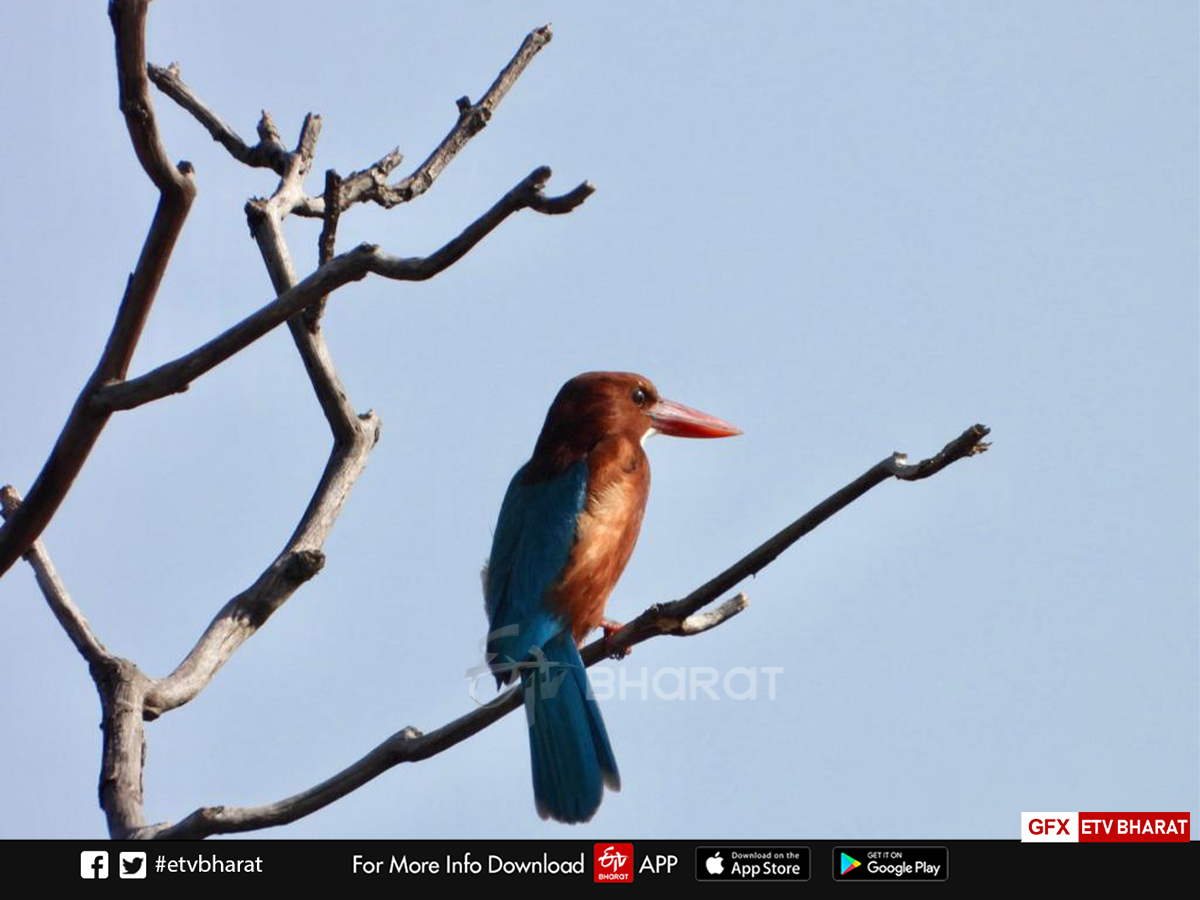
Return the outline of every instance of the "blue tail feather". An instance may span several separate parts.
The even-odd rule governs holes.
[[[597,703],[593,697],[578,649],[568,633],[560,633],[544,644],[545,664],[524,670],[522,676],[530,739],[534,792],[538,812],[541,817],[571,823],[590,820],[600,804],[604,787],[619,791],[620,780],[616,762]]]

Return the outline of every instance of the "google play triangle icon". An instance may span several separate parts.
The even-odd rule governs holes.
[[[841,874],[844,875],[850,871],[862,865],[861,862],[854,858],[843,852],[840,854],[841,858]]]

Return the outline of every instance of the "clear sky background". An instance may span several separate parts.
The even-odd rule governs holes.
[[[615,669],[638,681],[669,667],[778,668],[775,698],[694,700],[628,694],[601,701],[625,784],[585,827],[542,823],[534,813],[524,721],[516,714],[431,761],[398,767],[349,797],[271,837],[1015,838],[1025,809],[1200,810],[1198,639],[1197,5],[1193,2],[461,3],[159,2],[150,9],[149,58],[180,63],[185,80],[248,139],[264,106],[292,141],[307,110],[325,116],[315,172],[361,168],[398,144],[415,166],[453,124],[457,96],[479,97],[531,28],[552,21],[555,34],[483,131],[421,200],[389,212],[359,206],[342,219],[340,246],[367,239],[403,256],[435,250],[538,164],[553,166],[552,193],[590,178],[598,192],[570,217],[515,216],[448,273],[423,286],[370,279],[336,293],[325,319],[327,337],[355,406],[381,414],[384,434],[327,545],[327,567],[238,652],[197,701],[147,726],[146,806],[150,821],[176,820],[202,805],[267,803],[316,784],[404,725],[435,728],[472,708],[464,678],[486,629],[478,577],[508,477],[528,456],[550,400],[567,377],[596,367],[642,371],[668,396],[739,424],[736,441],[650,441],[655,484],[638,549],[608,608],[617,619],[685,593],[895,449],[926,457],[977,420],[993,427],[994,450],[919,484],[886,483],[838,515],[747,585],[750,609],[709,635],[647,642]],[[330,437],[288,335],[281,328],[177,396],[114,418],[44,539],[66,583],[106,644],[157,677],[172,670],[222,603],[254,580],[289,536],[326,461]],[[103,2],[14,6],[0,35],[3,309],[0,325],[0,480],[27,491],[100,351],[157,200],[118,116],[111,34]],[[1,836],[100,836],[98,699],[85,669],[21,564],[0,580]],[[155,98],[170,156],[195,162],[200,191],[134,362],[135,374],[193,348],[272,296],[241,209],[247,197],[271,192],[275,176],[240,166],[166,98]],[[298,269],[312,270],[318,225],[288,223]]]

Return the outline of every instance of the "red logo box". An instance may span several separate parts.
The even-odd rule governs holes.
[[[594,881],[598,883],[631,883],[634,875],[633,848],[632,843],[596,843],[594,847]]]
[[[1079,842],[1188,842],[1190,838],[1190,812],[1080,812],[1078,816],[1079,828]]]

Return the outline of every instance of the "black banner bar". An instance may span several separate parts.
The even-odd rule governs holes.
[[[217,840],[205,842],[0,841],[0,853],[7,872],[29,874],[38,887],[72,887],[72,897],[85,897],[101,884],[142,885],[143,891],[216,884],[251,888],[342,884],[357,891],[386,890],[390,892],[456,881],[472,889],[490,881],[510,886],[558,884],[636,884],[694,890],[709,882],[727,887],[733,882],[775,882],[792,891],[852,881],[899,883],[916,880],[968,887],[991,887],[1000,882],[1043,884],[1125,873],[1136,876],[1145,887],[1167,876],[1192,872],[1198,855],[1196,843],[1118,844],[1023,844],[1017,841],[898,841],[714,840],[694,841],[641,839],[623,836],[613,841],[429,840]]]

